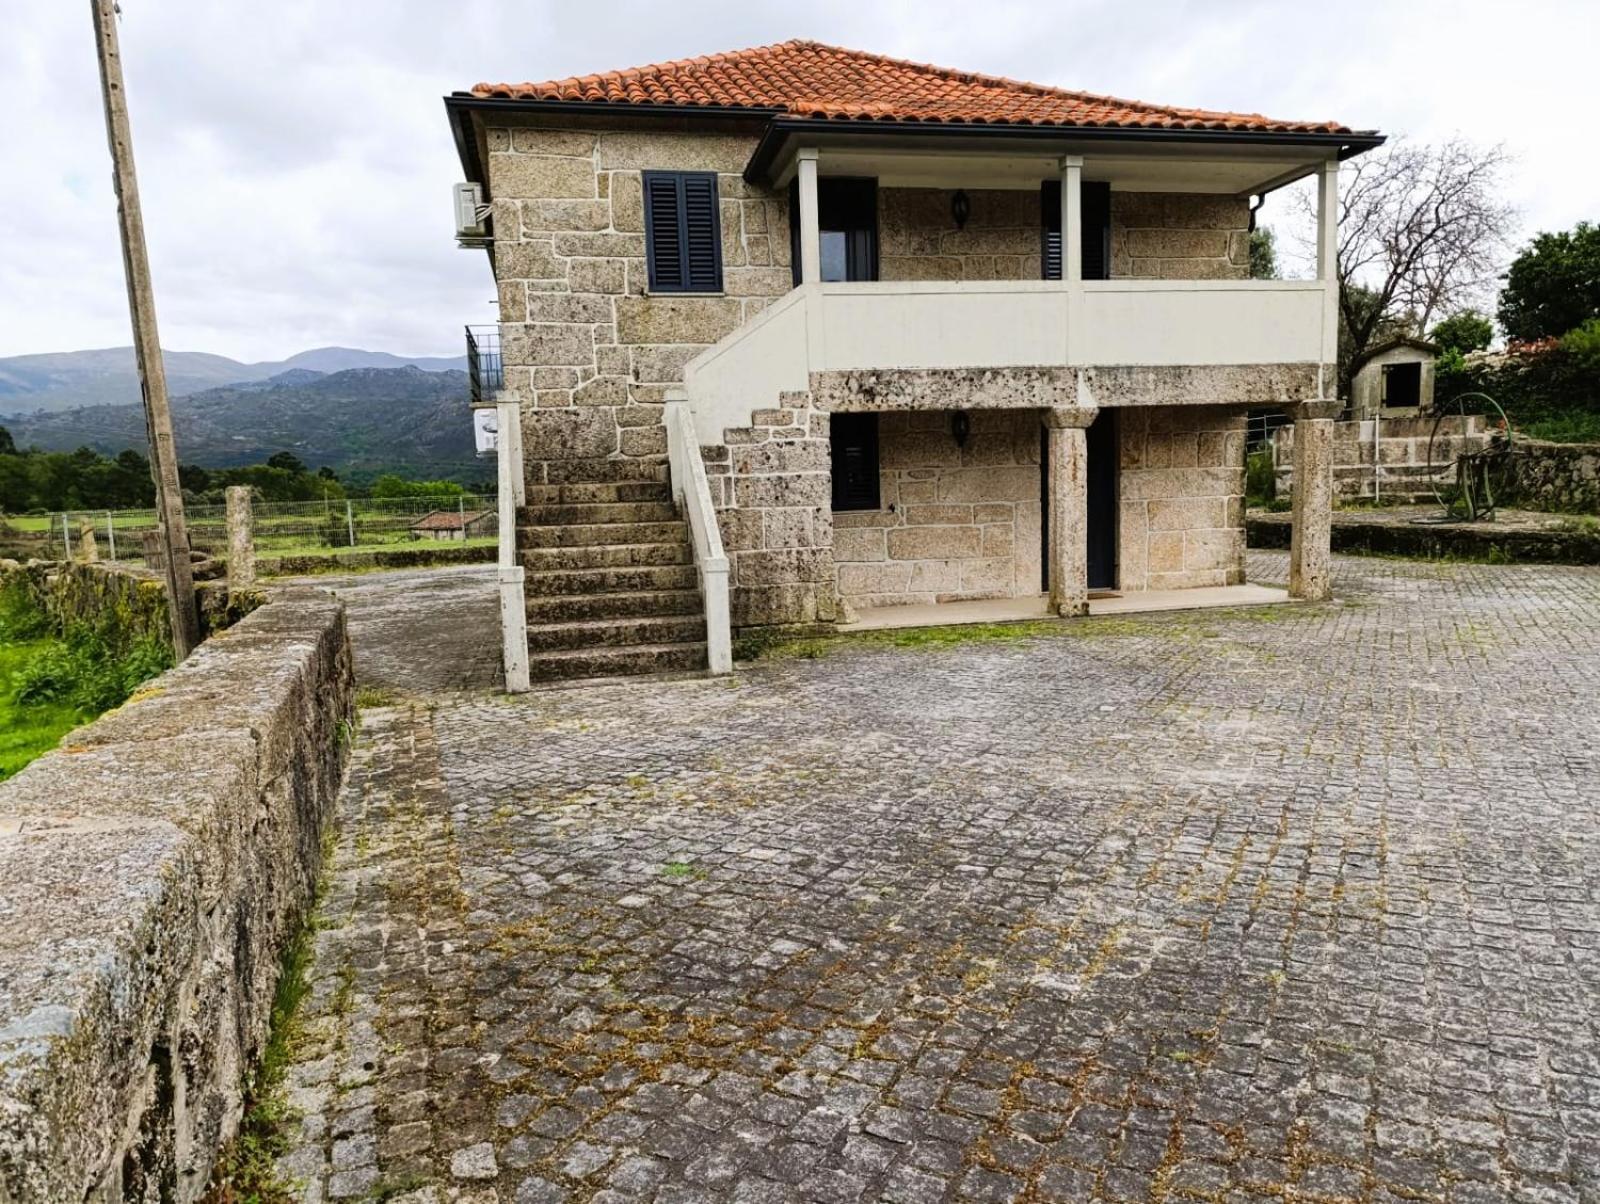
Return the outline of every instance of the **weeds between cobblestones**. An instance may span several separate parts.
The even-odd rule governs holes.
[[[304,1116],[279,1169],[305,1184],[301,1199],[780,1201],[1090,1200],[1555,1202],[1600,1200],[1600,1075],[1594,1017],[1600,998],[1600,897],[1593,700],[1600,692],[1600,572],[1338,560],[1341,605],[1117,620],[1117,626],[920,648],[840,639],[825,658],[758,661],[732,689],[714,680],[634,681],[508,697],[472,696],[368,712],[344,797],[338,865],[322,907],[304,1029],[286,1094]],[[1282,557],[1252,556],[1255,577],[1282,571]]]

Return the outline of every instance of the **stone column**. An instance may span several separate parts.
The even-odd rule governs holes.
[[[1289,590],[1292,597],[1313,601],[1325,600],[1331,595],[1331,536],[1333,444],[1335,420],[1343,407],[1337,399],[1302,402],[1287,408],[1294,420],[1292,518]]]
[[[79,558],[84,563],[98,563],[99,557],[93,521],[86,518],[80,520],[79,547]]]
[[[229,595],[252,587],[256,582],[255,551],[253,537],[253,516],[250,486],[231,486],[226,488],[226,522],[228,541],[227,574]]]
[[[1086,430],[1099,412],[1094,404],[1047,409],[1044,420],[1048,431],[1048,455],[1049,611],[1062,616],[1078,616],[1088,613],[1087,558],[1087,461]]]

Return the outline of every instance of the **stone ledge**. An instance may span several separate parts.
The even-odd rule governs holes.
[[[1414,517],[1438,515],[1438,505],[1416,505],[1369,510],[1335,511],[1332,518],[1331,550],[1437,559],[1448,558],[1487,560],[1510,563],[1600,565],[1600,530],[1572,529],[1561,516],[1503,509],[1496,521],[1444,523],[1412,523]],[[1249,548],[1288,549],[1292,530],[1291,515],[1286,512],[1250,511],[1246,521]]]
[[[351,654],[341,605],[316,590],[284,590],[233,628],[206,641],[191,657],[0,787],[0,1198],[12,1203],[135,1198],[195,1200],[205,1188],[216,1154],[235,1133],[242,1109],[241,1085],[265,1041],[283,948],[304,918],[320,868],[322,841],[348,753],[353,691]]]

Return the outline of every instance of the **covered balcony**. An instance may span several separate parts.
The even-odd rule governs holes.
[[[1074,404],[1086,386],[1100,405],[1220,402],[1255,405],[1313,399],[1330,390],[1337,335],[1337,287],[1332,267],[1336,242],[1337,152],[1324,147],[1252,147],[1198,157],[1192,147],[1090,156],[887,149],[875,146],[800,146],[774,160],[774,184],[790,190],[796,289],[688,365],[684,384],[701,440],[710,444],[785,393],[812,389],[820,377],[904,375],[919,390],[940,373],[1026,369],[1027,385],[1008,403],[1002,389],[968,404]],[[1248,280],[1237,257],[1200,261],[1161,257],[1162,246],[1193,246],[1201,231],[1185,228],[1126,231],[1130,208],[1190,203],[1236,214],[1234,236],[1243,236],[1249,199],[1308,175],[1318,181],[1318,276],[1301,280]],[[1038,215],[1032,255],[1016,254],[1020,242],[990,242],[1002,254],[939,258],[914,254],[939,238],[983,249],[982,238],[961,236],[972,205],[968,191],[992,205],[1017,196]],[[917,229],[898,238],[878,225],[892,194],[917,197],[922,221],[944,220],[946,230]],[[1040,398],[1038,382],[1055,381],[1059,396]]]

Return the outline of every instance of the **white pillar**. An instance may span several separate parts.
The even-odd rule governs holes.
[[[1080,282],[1083,278],[1082,206],[1081,189],[1083,158],[1079,156],[1064,156],[1060,162],[1061,175],[1062,278],[1064,282]]]
[[[818,150],[808,148],[797,151],[797,162],[799,205],[801,272],[801,284],[812,284],[820,282],[820,238],[818,194]]]
[[[1099,410],[1095,405],[1051,408],[1044,413],[1048,433],[1048,457],[1049,611],[1062,616],[1086,615],[1088,609],[1087,518],[1087,454],[1086,431]]]
[[[1338,179],[1340,164],[1336,159],[1324,163],[1318,178],[1317,224],[1317,274],[1324,287],[1321,364],[1324,376],[1321,392],[1324,397],[1331,397],[1337,394],[1335,374],[1338,355],[1339,289],[1337,266],[1338,244]]]
[[[1289,407],[1294,423],[1291,547],[1289,590],[1292,597],[1310,601],[1326,600],[1331,594],[1331,531],[1334,422],[1343,405],[1335,399],[1306,402]]]

